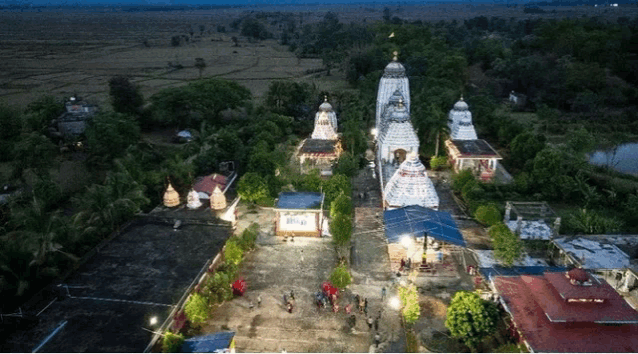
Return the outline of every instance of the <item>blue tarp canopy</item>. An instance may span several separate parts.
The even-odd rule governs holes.
[[[518,267],[499,267],[483,268],[479,268],[479,271],[485,278],[490,279],[494,276],[509,276],[532,275],[541,275],[545,272],[561,272],[568,271],[570,268],[562,267],[534,266],[520,266]]]
[[[218,332],[212,334],[190,338],[185,340],[181,348],[183,353],[207,353],[220,352],[230,347],[233,338],[236,332]]]
[[[384,220],[388,242],[393,243],[400,242],[402,235],[413,235],[417,237],[429,236],[441,241],[458,245],[465,247],[466,244],[455,222],[450,213],[414,205],[392,210],[388,210],[384,212]]]
[[[315,192],[283,192],[279,194],[279,198],[277,204],[277,208],[282,209],[320,209],[323,198],[323,194]]]

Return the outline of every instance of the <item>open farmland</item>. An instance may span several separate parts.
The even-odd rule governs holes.
[[[0,99],[11,105],[23,105],[45,94],[58,97],[78,94],[99,104],[107,100],[107,82],[113,75],[124,74],[140,85],[145,96],[149,97],[163,88],[182,85],[199,77],[194,58],[203,58],[207,64],[202,77],[216,77],[234,80],[248,87],[257,99],[262,97],[271,79],[295,79],[315,82],[320,89],[333,90],[333,84],[324,80],[315,81],[317,74],[307,75],[322,68],[322,59],[298,59],[275,39],[251,43],[230,26],[233,20],[263,12],[276,13],[295,13],[298,29],[306,24],[320,21],[328,10],[336,12],[343,23],[358,22],[371,23],[382,19],[384,4],[346,5],[274,6],[202,10],[127,12],[117,8],[39,9],[27,11],[0,11]],[[502,5],[441,4],[437,5],[389,5],[393,15],[409,21],[434,21],[455,19],[462,20],[478,16],[523,17],[553,17],[590,15],[621,16],[636,8],[611,9],[575,8],[571,7],[557,8],[544,15],[524,14],[521,6],[509,7]],[[267,29],[277,37],[282,30],[276,16],[266,16]],[[171,46],[171,36],[182,35],[190,38],[177,47]],[[234,46],[232,36],[239,37],[239,46]],[[226,33],[217,32],[218,26],[225,26]],[[200,32],[200,25],[204,25],[204,32]],[[192,37],[189,32],[190,27],[194,32]]]

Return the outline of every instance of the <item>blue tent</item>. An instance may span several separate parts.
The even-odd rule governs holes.
[[[181,348],[183,353],[205,353],[222,352],[230,347],[235,334],[235,332],[218,332],[212,334],[190,338],[185,340]]]
[[[393,243],[399,242],[402,236],[407,234],[419,237],[429,236],[441,241],[458,245],[465,247],[466,244],[454,220],[449,212],[438,211],[415,205],[413,205],[393,210],[388,210],[384,212],[384,220],[388,242]]]

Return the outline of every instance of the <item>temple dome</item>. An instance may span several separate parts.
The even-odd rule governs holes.
[[[404,98],[400,90],[398,89],[393,92],[393,93],[390,97],[388,103],[389,104],[396,105],[403,101],[404,99]]]
[[[211,196],[210,201],[211,208],[214,210],[221,210],[225,209],[227,205],[226,198],[222,191],[221,190],[217,185]]]
[[[202,204],[200,200],[199,195],[194,189],[191,189],[187,196],[187,207],[190,209],[196,209],[202,206]]]
[[[179,205],[180,203],[180,198],[178,193],[177,192],[169,182],[169,184],[163,198],[164,205],[167,207],[174,207]]]
[[[454,106],[454,110],[460,111],[464,111],[469,110],[469,106],[468,105],[463,99],[463,97],[461,97],[459,101],[456,102]]]
[[[312,139],[323,140],[337,140],[336,128],[333,124],[331,120],[328,116],[328,112],[318,112],[316,118],[315,127],[311,136]]]
[[[330,103],[328,102],[327,97],[324,97],[324,101],[319,107],[319,111],[329,112],[333,110],[333,109]]]
[[[401,122],[409,121],[410,119],[410,115],[402,100],[400,100],[398,105],[397,105],[396,109],[389,113],[388,121]]]
[[[411,205],[417,205],[433,209],[438,209],[439,205],[439,198],[432,182],[427,175],[426,169],[417,156],[416,152],[412,152],[407,155],[406,159],[399,167],[399,168],[390,179],[387,184],[385,189],[384,198],[387,206],[396,208]]]
[[[405,76],[405,68],[398,60],[397,54],[396,50],[393,54],[394,54],[393,60],[386,66],[384,72],[384,76],[386,75],[394,77],[398,77]]]

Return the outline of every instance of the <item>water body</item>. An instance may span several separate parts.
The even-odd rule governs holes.
[[[636,175],[638,175],[638,142],[632,143],[625,143],[606,150],[598,150],[589,154],[589,163],[597,165],[608,166],[619,172]]]

